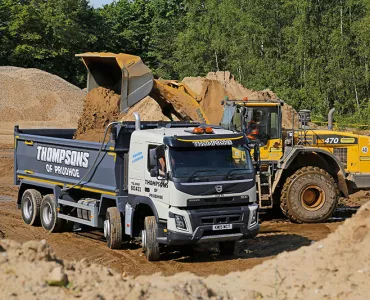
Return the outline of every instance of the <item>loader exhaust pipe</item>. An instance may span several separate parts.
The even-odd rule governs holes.
[[[133,114],[135,119],[135,130],[137,131],[141,130],[141,123],[140,114],[138,112],[134,112]]]
[[[328,116],[328,130],[333,130],[333,113],[335,112],[335,108],[331,108],[333,109],[330,109]]]

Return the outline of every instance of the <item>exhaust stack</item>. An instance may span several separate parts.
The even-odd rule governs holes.
[[[137,131],[141,130],[141,121],[140,116],[138,112],[134,112],[133,114],[135,118],[135,130]]]
[[[330,109],[328,116],[328,130],[333,130],[333,124],[332,126],[333,120],[333,113],[335,112],[335,108],[331,108],[333,109]]]

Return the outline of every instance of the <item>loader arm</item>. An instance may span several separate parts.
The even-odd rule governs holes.
[[[157,101],[160,105],[164,114],[171,119],[170,115],[173,114],[180,120],[195,121],[207,124],[209,124],[209,120],[204,111],[197,100],[201,99],[192,92],[185,84],[174,81],[162,80],[154,80],[154,86],[150,96]]]
[[[97,87],[102,87],[114,90],[117,94],[121,95],[120,108],[121,112],[125,112],[131,107],[149,95],[159,104],[162,110],[163,114],[171,119],[171,115],[175,115],[178,119],[182,120],[195,121],[208,124],[209,121],[199,102],[201,99],[185,84],[169,80],[155,80],[151,71],[142,61],[140,57],[128,54],[102,53],[90,52],[92,53],[77,54],[76,56],[81,58],[88,71],[87,84],[87,88],[88,92]]]

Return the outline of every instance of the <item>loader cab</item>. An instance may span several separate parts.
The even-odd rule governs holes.
[[[258,101],[244,100],[240,101],[236,100],[227,100],[222,103],[224,107],[224,112],[220,125],[226,129],[242,132],[247,136],[252,144],[257,144],[261,147],[260,154],[262,160],[277,160],[281,158],[283,154],[282,143],[282,115],[281,111],[282,101]]]

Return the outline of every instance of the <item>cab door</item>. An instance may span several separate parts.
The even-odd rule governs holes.
[[[167,166],[169,165],[168,156],[167,152],[164,149],[164,145],[152,144],[147,144],[146,155],[147,157],[146,164],[143,171],[144,171],[145,183],[144,195],[149,198],[154,202],[157,202],[168,205],[169,203],[169,181],[167,177],[162,175],[169,173]],[[165,173],[158,174],[158,176],[154,177],[151,176],[151,169],[158,167],[162,167],[161,163],[165,162],[165,167],[161,170]],[[150,151],[156,151],[156,164],[151,164]],[[163,151],[158,151],[158,149],[162,149],[163,147]]]
[[[144,148],[146,146],[142,143],[138,142],[133,142],[130,147],[129,160],[130,158],[129,165],[129,171],[128,190],[129,194],[136,195],[144,195],[144,170],[146,165]]]

